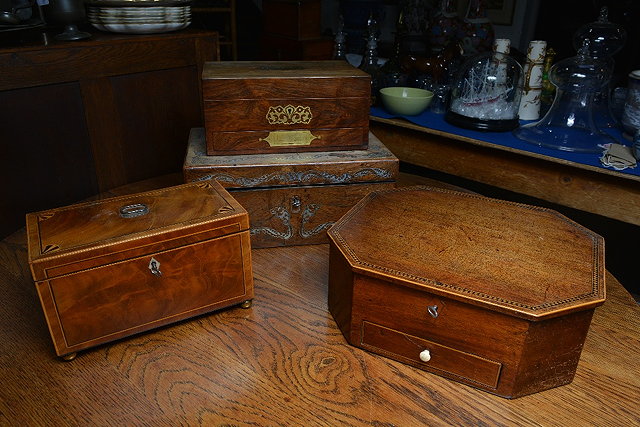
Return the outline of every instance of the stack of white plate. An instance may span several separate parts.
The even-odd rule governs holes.
[[[160,33],[179,30],[187,27],[191,22],[191,0],[98,0],[85,3],[88,21],[99,30],[120,33],[145,34]]]

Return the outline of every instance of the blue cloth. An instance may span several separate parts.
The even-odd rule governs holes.
[[[445,122],[443,114],[436,114],[428,111],[416,116],[398,116],[392,115],[382,108],[372,106],[370,115],[381,118],[403,118],[416,125],[493,144],[538,154],[553,158],[567,160],[576,163],[612,170],[603,166],[600,161],[601,153],[576,153],[542,147],[532,144],[515,137],[511,132],[487,132],[470,130],[457,127]],[[624,140],[619,129],[611,129],[606,132],[621,144],[628,145],[628,141]],[[633,168],[629,168],[618,172],[624,174],[640,176],[640,165]],[[522,125],[530,122],[521,121]]]

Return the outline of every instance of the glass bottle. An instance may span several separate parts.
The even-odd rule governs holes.
[[[495,35],[493,26],[486,14],[485,0],[470,0],[468,6],[466,14],[458,37],[461,41],[463,46],[465,56],[473,55],[479,53],[492,50]]]
[[[334,42],[334,46],[333,59],[339,59],[346,60],[346,35],[344,31],[344,20],[341,14],[339,18],[338,28],[335,37]]]
[[[440,53],[448,44],[457,41],[458,34],[461,30],[461,22],[458,16],[456,2],[455,0],[440,0],[438,8],[432,17],[429,22],[429,28],[427,34],[427,38],[431,52],[434,54]]]
[[[549,73],[554,61],[556,53],[553,48],[547,49],[543,65],[542,80],[542,85],[540,109],[540,113],[541,117],[545,115],[553,102],[555,95],[555,87],[549,80]]]
[[[371,76],[371,106],[376,105],[377,103],[378,92],[380,88],[380,84],[379,80],[380,74],[380,67],[378,63],[377,42],[377,22],[370,17],[368,25],[368,36],[366,46],[366,50],[359,68]]]
[[[396,26],[396,30],[394,42],[393,56],[380,68],[380,87],[405,86],[406,84],[407,76],[403,71],[401,64],[402,46],[402,41],[403,37],[406,33],[405,29],[403,12],[400,12]]]

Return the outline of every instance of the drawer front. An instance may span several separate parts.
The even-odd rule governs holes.
[[[368,142],[368,127],[355,128],[322,129],[302,130],[256,131],[222,132],[206,131],[207,155],[248,154],[263,154],[289,152],[316,151],[363,150],[367,148]]]
[[[361,346],[366,349],[405,363],[445,376],[491,388],[496,389],[498,384],[502,365],[498,362],[442,345],[432,341],[407,334],[368,322],[362,322],[362,337]]]
[[[368,127],[369,99],[362,98],[306,99],[264,99],[209,101],[204,101],[205,127],[208,132],[250,131],[263,130],[269,131],[297,129],[328,129],[341,128]]]
[[[371,192],[393,188],[395,184],[390,181],[381,183],[293,187],[231,191],[232,196],[248,211],[250,220],[251,242],[253,248],[327,243],[328,239],[326,235],[326,230],[364,196]]]
[[[253,290],[250,267],[244,260],[249,257],[247,244],[241,241],[246,238],[246,232],[108,265],[49,280],[49,285],[66,347],[80,346],[85,347],[118,338],[239,302],[252,298]],[[46,315],[50,323],[53,316]]]
[[[408,334],[435,341],[443,345],[506,363],[516,360],[519,352],[523,346],[529,325],[527,321],[478,307],[418,289],[389,283],[384,280],[357,275],[354,293],[354,303],[357,324],[363,321],[367,321],[401,331]]]

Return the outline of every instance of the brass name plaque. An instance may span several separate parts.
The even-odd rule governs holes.
[[[266,138],[262,138],[259,140],[268,142],[270,147],[297,146],[309,146],[314,139],[320,139],[320,137],[314,135],[308,130],[303,130],[299,131],[272,131]]]
[[[269,124],[282,124],[286,125],[303,124],[309,124],[313,116],[310,107],[301,105],[295,106],[289,104],[285,106],[282,105],[269,107],[266,117]]]

